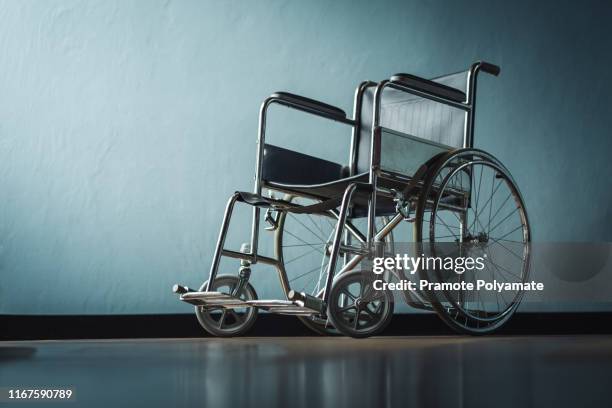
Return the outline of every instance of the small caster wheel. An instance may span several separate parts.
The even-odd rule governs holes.
[[[375,290],[373,286],[374,278],[371,271],[355,271],[343,274],[337,278],[332,287],[328,301],[327,314],[335,328],[343,334],[355,338],[362,338],[371,336],[383,330],[388,324],[392,318],[394,306],[392,293],[388,290]]]
[[[201,326],[209,333],[215,336],[222,337],[229,337],[242,335],[252,327],[257,317],[258,308],[252,307],[248,307],[229,309],[220,306],[214,307],[208,307],[196,306],[195,309],[197,318]],[[235,276],[223,275],[216,278],[210,290],[211,291],[232,294],[239,282],[239,278]],[[251,284],[247,283],[237,297],[246,301],[253,300],[257,300],[257,295]],[[206,289],[207,282],[205,282],[200,289],[202,291]]]

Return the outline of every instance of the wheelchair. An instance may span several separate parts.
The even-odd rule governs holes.
[[[230,197],[226,207],[208,278],[197,290],[177,284],[172,288],[181,300],[194,305],[198,321],[209,334],[226,337],[242,335],[252,327],[260,309],[273,313],[297,316],[306,326],[320,334],[340,334],[357,338],[370,336],[382,331],[392,318],[396,296],[400,296],[409,306],[436,312],[452,329],[465,334],[486,334],[498,329],[510,319],[524,295],[521,289],[485,295],[484,291],[415,289],[394,292],[376,287],[370,264],[374,257],[393,254],[399,242],[411,242],[417,255],[460,256],[476,252],[488,258],[487,267],[476,274],[446,273],[439,269],[426,270],[422,267],[415,276],[430,282],[464,282],[477,277],[507,283],[527,281],[530,262],[530,229],[523,199],[511,174],[494,155],[473,147],[477,79],[480,72],[498,76],[501,68],[488,62],[475,62],[469,69],[429,80],[408,74],[397,74],[379,82],[365,81],[355,91],[352,119],[341,108],[286,92],[276,92],[264,101],[260,109],[254,191],[238,191]],[[268,109],[274,104],[341,123],[351,130],[350,161],[346,166],[266,143],[266,120]],[[250,282],[251,267],[258,263],[274,266],[286,299],[261,300]],[[238,250],[225,248],[225,241],[236,202],[253,207],[249,241]],[[274,235],[274,257],[258,253],[262,214],[266,230]],[[221,257],[235,258],[240,264],[237,274],[218,274]],[[400,281],[410,277],[402,270],[391,268],[384,272],[384,282]],[[412,230],[412,237],[399,233],[398,226],[408,224]]]

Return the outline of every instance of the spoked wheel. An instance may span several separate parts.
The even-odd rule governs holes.
[[[431,269],[421,268],[421,278],[433,282],[473,283],[474,290],[456,289],[426,291],[433,307],[448,325],[459,332],[471,334],[484,334],[494,331],[508,321],[520,303],[524,291],[520,287],[516,289],[492,290],[477,285],[523,283],[528,279],[530,263],[530,233],[527,215],[521,194],[507,169],[493,156],[478,150],[462,150],[445,159],[427,178],[417,206],[415,241],[422,244],[422,252],[426,255],[457,260],[461,258],[482,258],[478,268],[450,271],[438,266]]]
[[[333,284],[328,303],[328,315],[333,324],[342,334],[356,338],[369,337],[383,330],[391,320],[394,306],[392,293],[387,290],[375,290],[373,284],[374,278],[371,271],[353,271],[339,276]]]
[[[279,213],[275,235],[275,256],[280,262],[281,281],[286,293],[292,290],[314,296],[321,297],[326,282],[330,251],[337,222],[337,217],[313,214],[295,214],[287,212]],[[299,316],[300,320],[308,327],[319,334],[330,335],[340,334],[328,320],[317,316]],[[290,200],[294,203],[306,205],[314,202],[298,197],[286,196],[284,200]],[[343,258],[341,255],[335,269],[336,275],[342,269]],[[376,221],[381,226],[386,220],[382,217],[378,217]],[[392,235],[387,236],[387,245],[392,245]],[[357,240],[353,238],[353,244],[358,246]]]
[[[195,309],[197,318],[202,327],[209,333],[215,336],[224,337],[238,336],[243,334],[251,328],[257,317],[258,308],[248,307],[229,309],[221,307],[205,308],[201,306],[196,306]],[[211,290],[232,295],[246,301],[251,300],[257,300],[257,295],[253,287],[248,282],[243,288],[240,294],[233,294],[239,282],[239,278],[235,276],[224,275],[217,277],[213,283]],[[204,283],[199,291],[205,290],[207,283]]]

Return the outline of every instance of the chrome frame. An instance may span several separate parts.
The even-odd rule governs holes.
[[[352,269],[366,257],[371,257],[376,244],[382,242],[405,217],[398,213],[383,226],[380,231],[376,231],[375,214],[377,194],[390,194],[378,186],[379,175],[404,182],[410,180],[410,176],[388,173],[380,169],[380,155],[381,137],[380,116],[382,95],[385,89],[391,88],[405,92],[465,111],[463,147],[473,147],[473,142],[477,76],[484,63],[478,62],[471,66],[468,73],[466,91],[466,101],[458,102],[416,89],[394,81],[384,80],[378,83],[367,81],[362,82],[354,92],[353,119],[331,117],[298,103],[290,103],[274,95],[265,99],[260,107],[257,146],[255,180],[253,192],[259,196],[266,187],[262,179],[263,157],[265,142],[267,113],[270,106],[275,103],[352,126],[349,162],[351,176],[356,173],[356,163],[360,132],[360,118],[364,92],[367,88],[375,86],[368,184],[351,183],[345,190],[339,211],[333,210],[327,212],[338,220],[333,242],[325,287],[320,294],[325,305],[335,274],[335,265],[340,252],[354,254],[352,258],[346,259],[338,275]],[[253,264],[260,262],[274,266],[280,271],[283,267],[277,259],[266,257],[258,254],[260,208],[253,205],[250,246],[250,252],[246,253],[224,249],[225,239],[235,204],[240,195],[236,192],[227,203],[208,279],[207,292],[216,277],[221,255],[246,260]],[[354,193],[359,188],[367,188],[370,192],[368,203],[367,232],[364,236],[347,217]],[[356,238],[366,249],[350,247],[348,237]],[[288,287],[285,275],[284,279],[283,286]]]

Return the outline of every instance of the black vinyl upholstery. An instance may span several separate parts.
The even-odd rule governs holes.
[[[467,99],[465,93],[452,87],[436,82],[409,74],[400,73],[392,76],[391,81],[407,86],[411,88],[457,102],[463,102]]]
[[[338,180],[334,182],[316,185],[286,185],[281,183],[269,182],[266,183],[267,187],[286,192],[313,198],[317,198],[323,200],[336,197],[344,193],[349,184],[355,182],[366,183],[368,180],[368,173],[358,175]],[[367,213],[369,194],[361,191],[356,191],[353,196],[353,210],[350,217],[354,218],[365,217]],[[379,196],[377,200],[376,216],[395,215],[395,203],[391,198]]]
[[[346,113],[341,109],[325,103],[301,96],[286,92],[277,92],[271,95],[271,97],[276,98],[282,103],[301,107],[312,113],[316,113],[333,119],[340,120],[346,118]]]
[[[463,132],[465,116],[463,111],[443,104],[425,99],[397,89],[385,88],[381,98],[380,125],[387,128],[452,147],[458,148],[463,147]],[[461,72],[427,80],[406,74],[398,74],[391,79],[402,79],[409,82],[409,86],[429,93],[433,93],[456,102],[465,100],[465,89],[467,85],[467,72]],[[371,145],[374,96],[376,85],[374,84],[365,89],[362,99],[356,157],[356,173],[369,172],[370,164],[370,151]]]
[[[287,149],[268,144],[264,145],[263,169],[262,178],[264,181],[273,182],[284,184],[303,185],[311,185],[325,183],[337,180],[342,178],[348,176],[348,169],[339,164]]]
[[[262,180],[267,187],[290,193],[295,193],[324,200],[342,195],[350,183],[363,183],[368,181],[369,174],[365,172],[354,176],[349,176],[349,169],[339,164],[297,152],[272,145],[266,144],[264,148],[263,175]],[[354,196],[355,207],[352,216],[365,216],[367,212],[368,193],[357,191]],[[378,202],[378,214],[393,214],[395,206],[393,200],[381,198]]]

